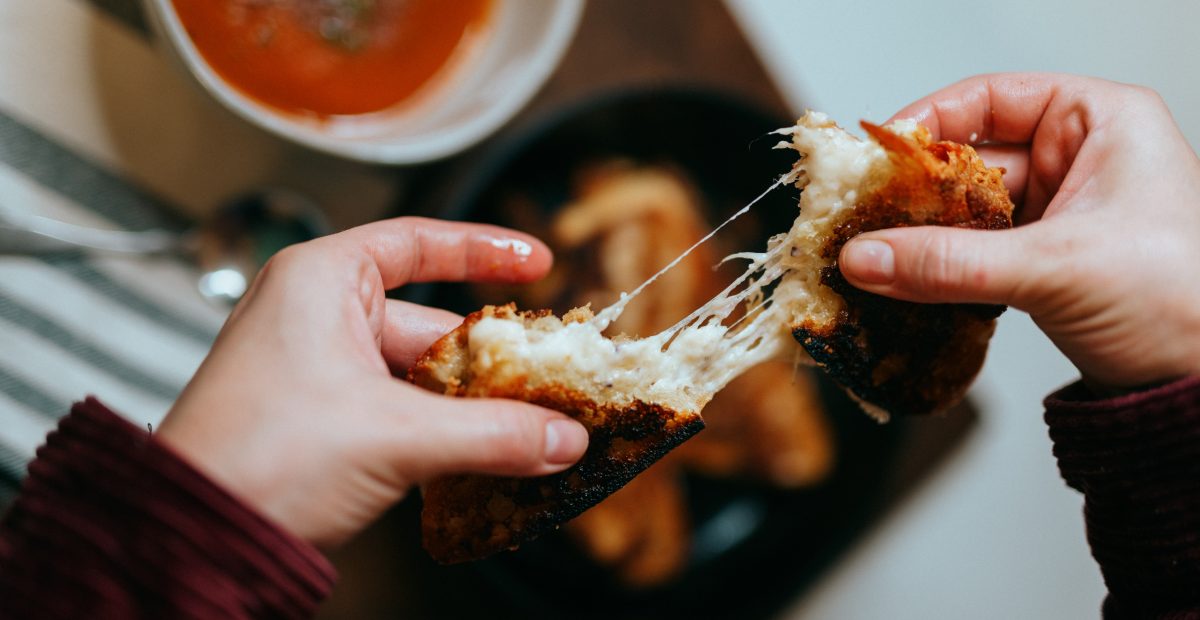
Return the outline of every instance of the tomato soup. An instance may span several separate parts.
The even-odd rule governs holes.
[[[172,0],[180,20],[196,46],[213,70],[231,85],[256,100],[289,113],[324,117],[379,112],[402,104],[454,64],[453,59],[484,30],[490,17],[492,0]]]

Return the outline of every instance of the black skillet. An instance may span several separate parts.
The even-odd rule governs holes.
[[[439,583],[439,609],[448,616],[484,614],[503,617],[648,618],[770,617],[795,598],[857,538],[894,497],[895,471],[904,468],[913,428],[907,423],[880,425],[868,418],[835,387],[825,382],[821,394],[836,431],[837,466],[821,485],[798,491],[782,491],[748,481],[687,477],[687,492],[695,537],[692,556],[681,578],[665,586],[642,591],[627,588],[577,550],[564,535],[555,534],[481,562],[455,567],[429,567],[431,581]],[[698,186],[716,224],[761,193],[793,164],[795,152],[772,148],[779,139],[769,132],[793,122],[727,94],[688,88],[653,88],[615,93],[581,102],[506,134],[487,149],[468,174],[459,176],[438,214],[442,218],[511,224],[507,206],[514,195],[532,202],[546,219],[571,196],[571,180],[583,166],[616,158],[649,164],[666,164],[682,169]],[[736,229],[741,250],[761,249],[768,235],[785,230],[796,215],[796,189],[781,187],[762,200]],[[441,283],[407,293],[408,298],[463,313],[506,299],[483,299],[476,288]]]

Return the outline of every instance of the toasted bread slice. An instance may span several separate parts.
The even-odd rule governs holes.
[[[616,393],[591,381],[566,379],[572,370],[531,366],[525,358],[504,349],[479,353],[488,360],[472,359],[470,341],[471,329],[484,320],[507,323],[506,327],[553,333],[591,317],[585,309],[569,314],[564,323],[548,313],[520,313],[510,306],[486,308],[467,317],[463,325],[438,341],[411,368],[408,379],[423,388],[453,396],[514,398],[562,412],[583,423],[591,439],[583,459],[565,472],[538,478],[513,478],[461,475],[436,480],[424,485],[422,523],[424,545],[433,558],[445,564],[475,559],[517,546],[574,517],[612,493],[673,448],[704,428],[698,408],[680,409]]]
[[[995,320],[1004,307],[963,304],[917,304],[870,294],[848,284],[836,264],[843,245],[858,233],[885,228],[931,225],[992,229],[1011,228],[1013,206],[1002,180],[1003,169],[988,168],[971,146],[950,142],[933,142],[927,130],[912,123],[898,123],[888,128],[861,123],[873,141],[858,140],[822,115],[810,112],[787,131],[793,140],[787,145],[803,154],[794,171],[801,190],[800,215],[787,239],[790,248],[781,261],[789,271],[775,297],[790,297],[793,334],[813,360],[875,416],[885,420],[888,414],[917,414],[944,411],[961,399],[982,365]]]

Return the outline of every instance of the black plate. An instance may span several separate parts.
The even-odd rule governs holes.
[[[690,562],[680,579],[660,588],[638,591],[623,587],[560,535],[546,536],[515,551],[464,566],[437,567],[426,559],[415,559],[404,592],[428,599],[422,604],[406,601],[403,607],[411,611],[428,610],[443,616],[614,618],[715,617],[767,617],[797,597],[930,462],[960,440],[972,416],[957,412],[958,422],[935,429],[931,440],[921,426],[941,421],[876,424],[831,384],[821,384],[822,398],[834,427],[838,463],[824,483],[801,491],[782,491],[749,482],[687,477],[687,493],[695,538]],[[516,194],[530,199],[548,212],[568,200],[572,175],[585,165],[618,157],[645,163],[667,163],[683,169],[696,182],[712,212],[709,219],[719,222],[758,195],[793,164],[795,152],[771,149],[779,139],[768,132],[792,122],[725,94],[689,89],[655,89],[618,93],[572,106],[535,124],[512,131],[495,143],[457,183],[439,215],[444,218],[506,223],[505,201]],[[770,233],[786,230],[796,212],[796,190],[782,187],[764,199],[740,225],[741,249],[760,249]],[[482,299],[467,286],[445,284],[406,290],[406,297],[464,313],[504,300]],[[403,527],[412,527],[414,505],[401,508]],[[399,553],[410,554],[416,538],[406,533]]]

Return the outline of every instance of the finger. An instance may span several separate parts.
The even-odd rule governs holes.
[[[949,140],[974,144],[988,142],[1025,144],[1031,141],[1056,93],[1065,86],[1087,78],[1052,74],[1011,73],[975,76],[947,87],[911,104],[893,116],[893,120],[905,118],[915,120],[929,129],[935,140]]]
[[[915,227],[876,231],[862,234],[845,245],[839,259],[841,271],[852,285],[868,291],[904,300],[931,303],[958,302],[1006,304],[1028,310],[1034,305],[1039,284],[1044,281],[1044,267],[1033,254],[1030,238],[1033,228],[998,231],[987,231],[941,227]]]
[[[1014,203],[1019,204],[1023,201],[1028,176],[1029,164],[1029,153],[1027,147],[1014,145],[982,145],[975,148],[987,166],[1004,168],[1003,181]]]
[[[393,375],[403,373],[411,366],[419,355],[429,348],[436,340],[461,324],[463,317],[451,312],[402,301],[388,299],[386,303],[385,316],[381,339],[381,353]]]
[[[396,418],[395,427],[399,440],[392,450],[398,460],[397,467],[411,479],[420,482],[449,474],[470,473],[511,476],[534,476],[550,474],[567,468],[582,456],[588,444],[588,434],[582,425],[562,414],[521,402],[495,399],[468,399],[445,397],[419,392],[416,400],[405,389],[404,400],[410,408]]]
[[[930,95],[899,112],[894,118],[911,118],[928,127],[935,138],[961,142],[1029,145],[1030,158],[1023,184],[1016,194],[1020,196],[1021,220],[1030,221],[1039,218],[1061,186],[1089,132],[1123,113],[1123,102],[1136,89],[1100,79],[1054,74],[1013,73],[986,75],[970,78]]]
[[[444,221],[412,217],[404,217],[367,224],[320,240],[366,251],[377,266],[386,290],[411,282],[448,281],[527,282],[544,276],[552,262],[551,252],[543,243],[529,235],[496,226]]]

